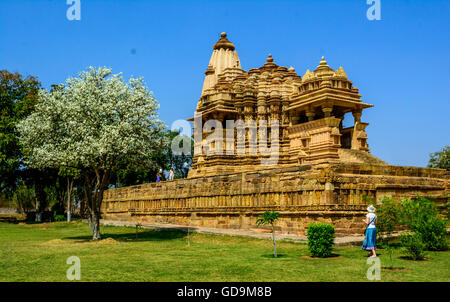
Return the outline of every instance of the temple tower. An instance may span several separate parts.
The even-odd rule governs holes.
[[[362,111],[373,106],[362,101],[358,90],[349,79],[342,66],[333,71],[323,57],[314,71],[307,70],[302,79],[293,69],[277,65],[273,57],[269,54],[263,66],[246,71],[241,68],[241,63],[234,46],[228,39],[226,33],[222,33],[220,39],[213,45],[213,51],[206,70],[203,86],[194,117],[188,120],[194,121],[194,145],[193,167],[188,177],[230,172],[258,170],[269,166],[291,166],[315,163],[343,161],[348,162],[367,162],[381,164],[386,164],[370,154],[365,129],[369,124],[361,121]],[[354,118],[354,126],[344,127],[342,122],[346,113],[351,113]]]

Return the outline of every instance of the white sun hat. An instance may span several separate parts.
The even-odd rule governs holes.
[[[372,205],[370,205],[367,209],[368,212],[370,213],[374,213],[375,211],[375,207]]]

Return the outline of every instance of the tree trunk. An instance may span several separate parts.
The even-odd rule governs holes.
[[[80,214],[81,218],[86,218],[88,217],[87,212],[87,203],[86,198],[84,195],[80,201]]]
[[[67,222],[71,222],[71,194],[73,189],[74,177],[67,177]]]
[[[94,167],[95,177],[90,177],[89,173],[85,171],[85,181],[84,188],[88,212],[89,222],[93,236],[93,240],[100,240],[100,227],[101,205],[103,198],[103,193],[105,189],[109,182],[109,171],[102,171]]]
[[[41,222],[42,219],[41,218],[42,216],[39,210],[39,199],[36,193],[35,202],[35,222]]]
[[[100,234],[100,217],[97,215],[92,215],[92,217],[90,219],[90,225],[93,236],[93,240],[99,240],[101,239]]]
[[[35,206],[36,212],[35,221],[38,222],[42,222],[42,212],[45,210],[46,206],[46,195],[43,187],[40,181],[38,179],[35,183],[35,192],[36,208]]]
[[[277,257],[276,245],[276,241],[274,227],[272,224],[272,234],[273,238],[274,252],[274,257]]]

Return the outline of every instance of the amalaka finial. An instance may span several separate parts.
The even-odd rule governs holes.
[[[269,54],[267,58],[267,62],[271,63],[272,61],[273,63],[273,58],[271,54]]]
[[[219,40],[213,47],[214,51],[216,49],[228,49],[233,51],[235,48],[235,47],[227,38],[227,34],[224,32],[220,33],[221,37]]]

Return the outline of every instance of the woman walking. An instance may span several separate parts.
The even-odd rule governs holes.
[[[377,257],[376,252],[376,221],[377,217],[375,213],[375,207],[371,204],[367,209],[368,213],[365,220],[362,220],[366,223],[365,238],[362,247],[363,250],[371,251],[371,254],[368,255],[368,257]]]

